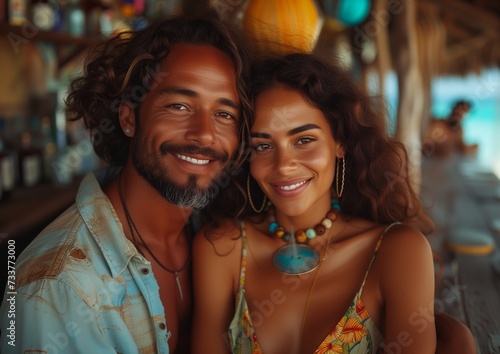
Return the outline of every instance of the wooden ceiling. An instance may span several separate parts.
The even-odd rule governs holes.
[[[368,18],[361,24],[356,27],[361,30],[367,27],[368,22],[375,20],[377,9],[388,7],[398,8],[393,3],[403,6],[412,2],[416,2],[416,13],[415,20],[417,48],[422,74],[430,77],[448,75],[465,75],[469,73],[478,73],[485,69],[493,67],[500,67],[500,0],[372,0],[372,9]],[[387,27],[388,37],[387,45],[390,49],[392,62],[396,61],[400,51],[397,47],[394,38],[400,35],[393,26],[394,13],[393,18]],[[386,50],[378,43],[376,50]],[[359,32],[350,30],[351,37]],[[373,38],[374,42],[380,42],[380,38]],[[383,30],[376,36],[383,36]],[[384,66],[388,68],[393,65],[389,64]]]
[[[482,69],[494,66],[500,67],[500,0],[419,0],[420,11],[418,16],[426,16],[426,11],[436,11],[437,18],[441,20],[445,30],[445,53],[443,73],[460,74],[465,74],[469,72],[477,72]],[[435,10],[429,10],[432,6]]]

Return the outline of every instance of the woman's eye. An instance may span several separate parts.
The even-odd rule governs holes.
[[[310,137],[302,137],[297,140],[297,142],[300,146],[301,145],[307,144],[312,142],[316,140],[315,139]]]
[[[264,151],[269,149],[272,147],[268,144],[264,143],[260,143],[252,146],[253,150],[258,151]]]

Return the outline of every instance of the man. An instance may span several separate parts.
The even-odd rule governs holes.
[[[249,82],[247,56],[234,32],[213,20],[178,18],[159,22],[141,31],[108,40],[86,61],[85,75],[72,83],[67,103],[75,119],[83,119],[92,134],[95,151],[114,168],[87,175],[82,182],[74,204],[39,235],[17,259],[16,289],[8,289],[1,307],[1,353],[40,352],[61,353],[188,353],[192,300],[190,273],[190,229],[188,219],[193,209],[203,208],[223,185],[224,174],[232,173],[244,157],[239,138],[247,135],[250,106],[245,85]]]
[[[464,142],[463,133],[462,121],[471,108],[471,103],[464,100],[459,100],[454,105],[449,116],[445,119],[432,119],[429,124],[429,128],[423,140],[423,151],[426,156],[448,157],[455,153],[462,155],[473,155],[477,153],[478,145],[476,144],[469,145]]]

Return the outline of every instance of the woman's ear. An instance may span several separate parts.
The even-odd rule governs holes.
[[[345,150],[343,146],[344,145],[338,144],[336,146],[336,156],[337,158],[341,158],[345,156]]]
[[[136,129],[136,123],[134,107],[132,103],[124,101],[120,103],[119,110],[119,120],[121,128],[125,135],[129,137],[133,137],[135,133]]]

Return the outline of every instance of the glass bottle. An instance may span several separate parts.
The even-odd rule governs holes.
[[[32,139],[32,133],[26,130],[21,136],[21,143],[19,151],[19,172],[21,184],[26,187],[31,187],[37,185],[41,181],[42,173],[42,155],[40,149],[34,146]]]
[[[1,176],[0,177],[2,185],[2,200],[9,200],[15,187],[16,183],[16,169],[17,155],[15,151],[9,145],[5,138],[6,136],[6,120],[0,117],[0,172]]]
[[[17,26],[23,25],[27,20],[27,0],[8,0],[8,10],[9,24]]]

